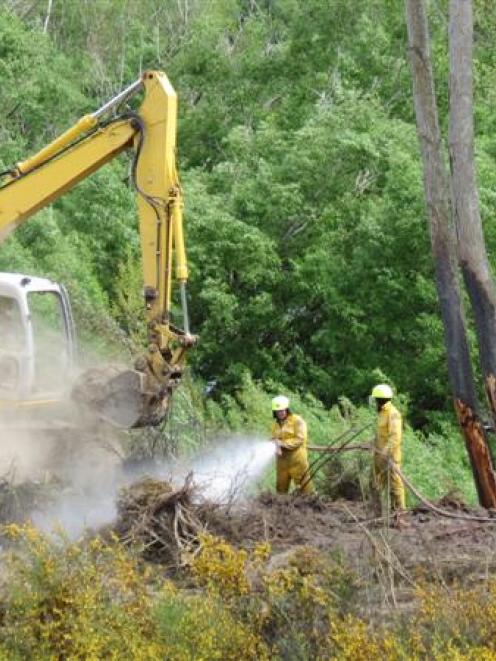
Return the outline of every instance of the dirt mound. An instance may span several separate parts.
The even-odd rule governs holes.
[[[118,517],[113,530],[125,544],[138,544],[147,560],[180,565],[182,552],[191,550],[197,542],[198,534],[205,531],[224,538],[237,547],[250,547],[263,540],[268,540],[276,546],[285,547],[315,541],[315,530],[328,530],[331,525],[338,526],[345,515],[336,510],[331,514],[324,501],[317,496],[297,497],[286,497],[264,492],[258,499],[240,505],[220,504],[203,499],[189,475],[181,488],[174,488],[169,482],[146,477],[121,490],[117,504]]]
[[[292,550],[303,546],[313,548],[329,557],[339,558],[352,573],[360,587],[357,594],[357,608],[363,608],[363,613],[380,619],[382,610],[394,606],[398,612],[406,612],[414,606],[419,584],[435,582],[444,585],[461,584],[469,586],[479,583],[481,579],[496,571],[496,524],[469,519],[447,518],[421,507],[410,510],[402,519],[404,526],[401,530],[393,528],[393,518],[375,519],[366,505],[355,501],[338,500],[334,501],[316,497],[290,497],[271,494],[263,494],[258,498],[241,509],[226,513],[217,510],[217,523],[210,528],[238,546],[251,546],[260,541],[270,541],[273,555],[285,559]],[[455,515],[478,517],[489,513],[449,499],[443,499],[435,504]]]
[[[145,558],[168,565],[180,566],[183,552],[198,548],[197,533],[205,531],[223,538],[236,547],[253,548],[258,542],[270,542],[273,554],[284,559],[291,549],[308,546],[327,556],[340,558],[368,593],[363,595],[364,603],[390,605],[394,603],[403,610],[410,608],[420,580],[434,581],[448,585],[455,582],[471,585],[496,569],[496,522],[487,521],[491,513],[467,506],[459,500],[450,496],[435,504],[455,516],[448,519],[422,505],[403,514],[401,530],[394,528],[392,518],[375,518],[366,504],[347,500],[332,500],[319,496],[291,496],[263,493],[253,500],[235,504],[221,505],[204,501],[189,478],[181,488],[173,488],[169,483],[147,478],[136,483],[121,493],[118,505],[119,518],[115,530],[125,543],[139,543]],[[486,516],[486,521],[478,521],[476,517]]]
[[[343,559],[366,586],[374,585],[379,594],[370,599],[385,602],[391,600],[408,605],[420,576],[448,584],[456,581],[468,584],[478,581],[481,576],[496,570],[496,523],[442,517],[422,506],[409,511],[402,517],[402,530],[394,528],[392,518],[374,518],[366,504],[342,499],[334,501],[316,496],[282,496],[266,493],[242,507],[228,512],[218,509],[210,519],[209,529],[237,546],[252,546],[260,541],[270,541],[274,553],[283,553],[302,544]],[[455,515],[478,517],[489,513],[448,499],[443,499],[436,505]]]
[[[324,539],[328,539],[330,529],[340,525],[342,518],[346,516],[338,509],[330,509],[327,501],[317,496],[281,496],[267,491],[254,500],[229,508],[219,508],[209,514],[208,521],[210,531],[225,538],[231,543],[237,546],[252,546],[261,541],[269,541],[275,547],[282,549],[295,545],[310,543],[314,545],[324,532]]]

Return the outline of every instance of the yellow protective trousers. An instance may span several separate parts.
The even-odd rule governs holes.
[[[381,493],[389,488],[392,506],[396,510],[401,510],[406,508],[404,485],[398,474],[390,468],[388,459],[377,455],[374,458],[372,476],[372,487],[374,496],[378,509],[380,506]],[[400,465],[398,461],[393,459],[398,466]]]
[[[282,450],[283,454],[277,457],[276,464],[276,489],[278,493],[287,493],[292,479],[302,493],[306,494],[313,493],[313,485],[310,479],[309,472],[309,466],[306,449],[303,448],[295,450]]]

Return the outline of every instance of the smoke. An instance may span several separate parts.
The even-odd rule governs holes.
[[[116,516],[116,506],[119,489],[145,476],[150,476],[170,482],[174,487],[180,487],[189,473],[193,473],[193,479],[201,498],[223,503],[237,503],[245,498],[264,474],[274,457],[274,446],[266,440],[249,436],[240,436],[221,442],[189,460],[169,462],[162,461],[152,465],[137,467],[131,471],[124,472],[112,458],[94,447],[81,455],[66,476],[72,484],[51,507],[32,513],[33,522],[42,530],[49,531],[56,527],[62,527],[71,538],[76,538],[87,528],[96,528],[112,523]]]
[[[119,438],[110,429],[105,428],[105,440],[94,435],[75,434],[61,449],[61,460],[57,469],[57,475],[62,479],[65,486],[49,507],[31,513],[32,522],[42,530],[49,531],[56,527],[62,528],[70,538],[77,538],[85,529],[98,528],[113,521],[116,515],[116,497],[122,482],[122,475]]]
[[[116,495],[122,482],[121,477],[122,452],[119,434],[115,429],[101,423],[90,411],[70,400],[69,395],[83,368],[81,364],[72,367],[67,345],[59,298],[52,292],[30,292],[29,299],[31,320],[34,330],[34,380],[29,379],[30,391],[26,393],[28,382],[21,382],[21,377],[27,374],[19,367],[27,354],[20,309],[15,299],[0,295],[0,400],[6,400],[0,411],[0,480],[15,487],[20,484],[29,484],[29,491],[39,495],[38,502],[43,503],[43,509],[22,512],[24,507],[29,508],[32,504],[18,503],[19,517],[29,514],[36,526],[48,531],[55,525],[63,527],[72,538],[88,527],[98,527],[113,520],[116,514]],[[93,357],[93,362],[101,365],[102,359]],[[18,400],[23,401],[23,406],[18,407]],[[51,506],[46,505],[47,500],[52,502]]]
[[[86,528],[96,528],[112,522],[116,515],[116,502],[120,488],[148,474],[168,481],[179,487],[190,472],[202,497],[219,502],[233,502],[245,497],[264,472],[274,455],[274,446],[266,440],[249,436],[239,436],[223,441],[187,461],[157,463],[152,467],[136,469],[131,475],[122,471],[122,455],[118,434],[107,426],[100,427],[93,417],[67,401],[55,412],[47,411],[45,423],[38,416],[37,407],[33,407],[33,418],[28,420],[24,407],[21,421],[13,403],[0,422],[0,477],[15,484],[30,482],[42,490],[46,484],[60,483],[60,494],[51,506],[31,512],[34,523],[46,531],[57,525],[63,527],[71,537],[77,536]],[[35,330],[35,382],[32,390],[40,400],[65,399],[77,376],[71,368],[65,341],[65,327],[62,321],[59,299],[53,292],[30,292],[31,321]],[[22,321],[18,304],[14,299],[0,295],[0,399],[17,400],[21,393],[18,364],[25,348]],[[94,382],[90,380],[88,389],[95,390]]]
[[[47,479],[49,458],[54,452],[54,442],[40,433],[36,435],[33,433],[5,426],[0,426],[0,477],[4,477],[15,484],[27,481],[43,481]]]

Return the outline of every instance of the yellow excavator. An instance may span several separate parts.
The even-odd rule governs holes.
[[[186,351],[197,341],[189,329],[186,290],[188,274],[183,233],[181,191],[176,170],[177,96],[166,75],[156,71],[147,71],[136,81],[95,112],[79,119],[76,124],[30,158],[17,164],[0,178],[0,242],[43,207],[49,204],[122,152],[130,150],[133,156],[131,173],[137,196],[144,283],[144,319],[147,323],[148,348],[136,361],[133,369],[111,367],[90,369],[80,375],[67,391],[68,376],[75,367],[75,331],[69,298],[63,286],[43,278],[17,273],[0,273],[0,417],[16,417],[22,412],[44,411],[44,418],[67,400],[92,408],[101,417],[121,427],[131,428],[158,424],[166,416],[170,395],[181,379]],[[179,283],[183,328],[175,328],[171,322],[172,279]],[[121,109],[134,96],[141,93],[143,97],[137,113]]]

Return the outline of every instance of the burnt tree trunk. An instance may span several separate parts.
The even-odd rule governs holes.
[[[480,362],[493,419],[496,423],[496,290],[488,259],[483,235],[475,173],[474,160],[473,83],[472,65],[473,19],[471,0],[451,0],[450,9],[450,106],[449,147],[452,187],[452,204],[457,235],[459,262],[474,314],[479,348]]]
[[[458,282],[458,274],[454,236],[452,227],[448,178],[443,155],[443,150],[436,103],[426,14],[424,0],[405,0],[410,58],[413,82],[413,90],[417,127],[424,172],[424,185],[439,302],[444,327],[445,343],[447,351],[448,373],[456,411],[470,459],[480,503],[486,507],[496,507],[496,484],[484,428],[477,413],[477,400]]]

